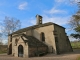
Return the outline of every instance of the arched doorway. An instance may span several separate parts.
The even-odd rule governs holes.
[[[20,45],[18,47],[18,57],[23,57],[23,47],[24,46]]]
[[[12,44],[10,44],[9,47],[9,55],[12,54]]]

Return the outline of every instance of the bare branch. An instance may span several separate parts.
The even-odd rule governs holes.
[[[5,17],[5,20],[3,22],[3,32],[7,35],[11,34],[12,33],[21,28],[21,24],[20,20],[19,20],[15,18]]]

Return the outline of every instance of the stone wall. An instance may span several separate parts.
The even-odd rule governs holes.
[[[18,57],[18,46],[21,45],[23,46],[24,50],[24,56],[22,57],[27,57],[31,56],[29,57],[36,56],[37,52],[39,56],[39,53],[46,52],[47,54],[47,52],[51,53],[55,53],[56,54],[58,50],[59,52],[60,53],[62,53],[70,50],[70,45],[68,44],[70,44],[67,39],[69,38],[66,36],[65,29],[62,27],[58,25],[55,24],[51,25],[50,25],[37,28],[34,28],[30,30],[28,30],[24,32],[22,32],[18,34],[13,34],[12,37],[12,42],[11,42],[10,41],[11,37],[10,35],[8,40],[9,40],[8,44],[8,48],[10,44],[12,43],[12,55],[15,55],[13,56]],[[36,39],[40,41],[44,44],[48,46],[49,47],[43,46],[38,46],[40,47],[34,46],[36,47],[32,46],[29,46],[27,43],[25,44],[21,37],[21,36],[23,33],[28,36],[32,36],[36,38]],[[41,33],[44,33],[45,37],[45,40],[44,43],[41,39]],[[56,42],[55,38],[56,36],[58,40],[56,45],[55,41]],[[17,45],[16,46],[15,40],[18,39]],[[58,49],[57,48],[56,46],[58,46]]]
[[[12,54],[13,56],[16,52],[16,57],[17,55],[18,50],[17,52],[18,45],[16,48],[15,43],[16,38],[17,39],[20,40],[16,43],[19,44],[25,44],[22,39],[21,36],[23,34],[27,34],[25,35],[31,36],[33,34],[31,32],[33,31],[29,30],[27,31],[16,34],[13,34],[12,37],[12,43],[11,41],[12,45]],[[10,41],[10,36],[8,40]],[[26,46],[24,45],[23,45],[24,47]],[[10,43],[9,41],[9,43],[8,46]]]
[[[54,25],[48,25],[50,26],[46,26],[34,29],[33,32],[33,36],[37,38],[37,39],[41,41],[40,34],[43,32],[45,35],[45,40],[44,44],[46,44],[47,45],[49,50],[48,51],[49,53],[53,53],[51,52],[56,53],[56,49],[54,36],[53,33],[54,29]]]
[[[44,55],[48,52],[48,48],[44,46],[42,47],[29,47],[29,57],[40,56],[41,54]]]
[[[67,42],[70,42],[66,40],[68,39],[66,33],[65,32],[65,28],[63,28],[57,25],[54,25],[54,28],[56,32],[55,37],[57,37],[58,40],[56,45],[58,46],[58,52],[61,53],[67,52],[69,49],[67,48],[71,45],[67,44]]]
[[[12,50],[11,52],[12,48],[12,38],[11,40],[12,36],[10,34],[8,37],[8,49],[7,53],[8,55],[13,53],[12,52]]]
[[[18,57],[18,46],[21,45],[22,45],[24,49],[23,48],[24,52],[23,57],[28,57],[28,44],[27,43],[25,44],[21,37],[21,35],[15,35],[17,36],[13,35],[12,42],[12,55],[15,55],[13,56]],[[16,39],[18,39],[17,44],[15,43]],[[24,31],[24,33],[25,33],[25,32]]]
[[[35,55],[36,50],[37,52],[37,48],[35,47],[29,47],[29,57],[34,57]]]

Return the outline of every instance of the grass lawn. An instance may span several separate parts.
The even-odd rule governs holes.
[[[7,53],[7,46],[3,45],[0,45],[0,54]]]
[[[1,49],[0,52],[0,54],[7,53],[7,50],[5,49]]]
[[[0,54],[3,54],[5,52],[0,52]]]
[[[80,49],[80,42],[71,42],[71,45],[73,49]],[[80,60],[80,55],[79,57],[75,60]]]
[[[7,51],[0,51],[0,54],[7,53]]]
[[[79,57],[75,60],[80,60],[80,55]]]
[[[73,49],[80,49],[80,42],[71,42],[71,45]]]

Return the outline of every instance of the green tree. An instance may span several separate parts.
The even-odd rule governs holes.
[[[77,39],[80,39],[80,9],[76,14],[72,16],[71,21],[70,19],[69,23],[71,27],[75,32],[76,33],[73,33],[70,35]]]

